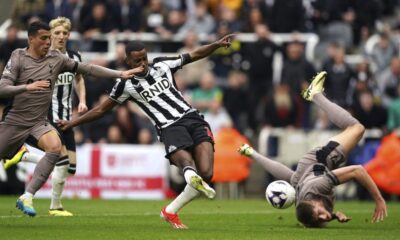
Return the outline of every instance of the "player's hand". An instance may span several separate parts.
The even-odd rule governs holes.
[[[37,81],[36,81],[26,85],[26,90],[29,91],[38,91],[45,90],[49,89],[50,85],[50,81],[48,80],[39,80]]]
[[[144,66],[140,66],[129,70],[123,71],[121,74],[121,78],[126,79],[132,78],[133,76],[144,72]]]
[[[85,104],[87,103],[82,103],[81,101],[78,106],[78,113],[80,114],[85,113],[88,109],[87,105]]]
[[[229,34],[225,36],[224,37],[217,41],[218,45],[221,47],[229,48],[231,44],[231,41],[233,37],[236,34]]]
[[[58,120],[56,123],[58,128],[59,128],[63,131],[67,130],[67,129],[71,128],[71,126],[70,121],[64,120]]]
[[[247,144],[242,144],[242,145],[238,150],[238,152],[242,155],[249,157],[254,153],[254,149]]]
[[[374,213],[372,218],[372,222],[375,223],[381,221],[383,221],[384,218],[387,217],[387,209],[385,201],[383,198],[378,199],[380,200],[375,201],[375,208]]]
[[[336,219],[340,222],[343,223],[347,222],[351,220],[351,217],[346,216],[345,214],[340,212],[336,212],[335,215],[336,215]]]

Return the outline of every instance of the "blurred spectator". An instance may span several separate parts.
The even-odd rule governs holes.
[[[341,45],[337,45],[336,49],[333,53],[333,56],[324,63],[322,69],[328,73],[325,83],[325,90],[328,97],[334,102],[343,107],[347,107],[348,105],[347,99],[349,99],[349,94],[350,80],[354,77],[354,73],[350,65],[345,62],[345,50]]]
[[[208,58],[203,58],[205,59],[202,59],[185,66],[179,71],[186,84],[189,88],[192,88],[199,85],[200,80],[201,76],[205,71],[209,71],[211,67]],[[186,35],[184,42],[184,47],[178,50],[179,54],[187,53],[191,52],[196,49],[199,45],[197,34],[197,33],[193,31],[189,31]]]
[[[219,78],[226,79],[228,73],[232,70],[238,70],[241,68],[242,58],[240,50],[241,50],[241,44],[239,40],[233,38],[231,42],[231,46],[228,48],[219,48],[208,58],[214,63],[213,71]],[[224,36],[231,33],[228,26],[225,22],[220,22],[217,28],[217,38]]]
[[[246,91],[246,87],[248,80],[246,75],[242,72],[237,71],[233,71],[229,73],[228,80],[228,85],[224,87],[223,92],[223,105],[232,119],[234,128],[238,130],[243,133],[247,129],[248,125],[248,121],[249,115],[255,115],[256,106],[250,107],[248,102],[249,96],[248,91]]]
[[[279,49],[277,45],[270,39],[270,32],[267,26],[263,24],[259,24],[255,26],[255,32],[257,36],[257,41],[244,45],[243,50],[244,59],[245,59],[244,63],[248,63],[248,69],[246,69],[248,73],[249,79],[249,92],[252,93],[248,96],[250,105],[257,109],[258,104],[266,97],[268,92],[270,92],[273,86],[273,59],[275,54]]]
[[[171,10],[173,11],[169,11],[167,17],[166,21],[163,22],[162,26],[157,27],[155,30],[158,34],[159,33],[162,38],[168,40],[172,39],[173,35],[179,32],[183,25],[185,21],[185,16],[183,12],[179,10]]]
[[[265,1],[266,5],[266,10],[264,13],[264,18],[267,24],[270,28],[272,32],[277,33],[290,33],[295,31],[300,32],[304,31],[305,17],[305,10],[302,3],[302,0],[286,0],[282,1],[278,0],[271,0],[269,1]]]
[[[4,68],[10,57],[12,52],[16,49],[26,47],[26,44],[24,39],[23,42],[18,40],[18,35],[19,29],[14,25],[10,25],[7,29],[6,37],[4,42],[0,45],[0,73],[2,73]]]
[[[353,109],[354,113],[354,117],[360,121],[360,123],[364,125],[366,129],[370,129],[374,128],[385,129],[387,120],[387,111],[382,106],[375,104],[372,93],[368,91],[365,91],[359,95],[359,105],[356,105]]]
[[[379,39],[378,43],[374,45],[372,51],[368,56],[370,60],[372,65],[376,71],[377,75],[383,71],[390,65],[391,59],[399,54],[399,50],[397,44],[396,46],[396,42],[392,39],[390,35],[386,33],[380,33],[379,35]]]
[[[153,144],[155,142],[155,138],[153,137],[152,130],[149,128],[144,127],[146,128],[141,128],[138,135],[138,144]]]
[[[116,109],[116,119],[114,125],[115,125],[121,130],[121,134],[124,141],[124,142],[129,143],[136,144],[139,142],[138,137],[140,130],[141,130],[138,121],[134,115],[134,114],[129,111],[129,109],[125,106],[120,106],[120,107]]]
[[[90,12],[89,16],[86,17],[80,25],[79,33],[82,33],[85,40],[84,43],[88,43],[88,46],[82,46],[83,50],[87,50],[91,51],[102,52],[107,51],[107,42],[93,41],[93,38],[97,35],[101,33],[106,33],[117,29],[112,26],[114,26],[113,19],[111,14],[106,11],[110,7],[104,3],[100,2],[96,2]]]
[[[238,17],[236,11],[223,4],[220,5],[219,14],[219,23],[225,25],[230,33],[240,32],[242,30],[243,26],[243,24]]]
[[[67,0],[46,0],[46,10],[45,8],[46,21],[50,21],[50,20],[58,17],[59,16],[67,17],[68,19],[72,19],[74,8],[75,1]]]
[[[214,30],[215,26],[215,22],[213,16],[208,13],[207,10],[205,3],[202,1],[197,1],[195,7],[195,9],[194,14],[191,14],[187,15],[187,20],[186,22],[180,30],[179,34],[183,36],[189,32],[194,32],[198,34],[208,34],[212,32]]]
[[[125,142],[125,140],[123,138],[121,130],[118,126],[114,125],[111,125],[108,129],[107,134],[107,138],[105,141],[106,143],[111,144],[120,144]],[[102,139],[101,141],[103,141]]]
[[[370,69],[370,63],[366,60],[361,61],[363,62],[358,63],[356,67],[354,77],[350,80],[349,95],[350,98],[346,101],[351,105],[359,105],[359,95],[364,92],[367,91],[371,92],[375,103],[381,103],[381,93],[378,88],[376,80]]]
[[[263,112],[261,123],[268,126],[275,127],[300,127],[304,116],[304,108],[298,94],[296,95],[292,94],[290,88],[287,84],[280,84],[275,86],[273,93],[264,103],[264,107]]]
[[[120,0],[118,1],[112,1],[112,8],[114,12],[115,16],[115,23],[119,30],[119,31],[123,31],[130,32],[130,31],[135,32],[139,31],[141,24],[141,20],[142,1],[132,0]]]
[[[304,47],[302,43],[296,41],[288,44],[286,48],[286,58],[284,61],[282,70],[281,75],[281,83],[288,85],[291,89],[291,92],[295,93],[299,93],[308,86],[308,82],[312,77],[315,73],[315,69],[311,62],[308,61],[304,56]]]
[[[223,107],[222,102],[218,101],[212,101],[208,110],[204,115],[204,119],[208,122],[213,133],[216,134],[223,128],[228,128],[233,126],[231,118],[225,108]]]
[[[27,27],[31,22],[39,20],[43,20],[46,21],[45,11],[46,5],[46,0],[15,0],[13,4],[13,9],[11,10],[11,14],[12,24],[23,30],[27,29]]]
[[[96,121],[83,125],[82,126],[82,130],[85,136],[86,142],[97,143],[106,143],[107,141],[108,133],[108,129],[115,121],[116,115],[115,117],[115,112],[111,111],[108,111],[102,118]],[[93,107],[97,106],[99,104],[109,98],[107,94],[103,94],[94,105]]]
[[[204,72],[201,78],[200,85],[199,87],[194,89],[192,93],[192,103],[193,107],[197,109],[201,112],[204,113],[208,112],[214,103],[215,102],[220,103],[222,102],[223,94],[220,88],[215,85],[215,77],[213,73],[211,72]]]
[[[399,96],[398,87],[399,89],[400,77],[400,58],[396,57],[394,57],[391,61],[390,66],[380,74],[377,75],[377,82],[379,89],[382,94],[382,103],[385,107],[389,106],[390,102]]]
[[[162,26],[166,20],[167,18],[168,12],[166,8],[164,6],[161,0],[150,0],[147,6],[143,9],[142,14],[143,20],[140,22],[142,22],[143,30],[146,32],[155,32],[157,28]]]
[[[396,99],[392,101],[389,105],[388,110],[388,115],[387,128],[389,132],[395,131],[399,133],[400,127],[400,98],[396,98]]]
[[[6,65],[11,55],[11,54],[15,49],[24,47],[27,46],[20,41],[19,41],[17,37],[19,29],[14,25],[12,25],[7,28],[7,34],[5,40],[0,46],[0,73],[3,73],[4,68]],[[1,119],[4,108],[11,102],[10,99],[2,98],[0,98],[0,119]]]
[[[249,12],[246,12],[245,15],[246,16],[245,23],[246,24],[243,29],[243,32],[257,32],[256,27],[261,24],[264,24],[264,21],[261,10],[258,8],[252,7],[254,8],[250,8]]]
[[[115,56],[113,60],[109,62],[107,66],[108,68],[123,71],[129,69],[129,65],[125,62],[125,44],[123,43],[117,43],[115,49]]]

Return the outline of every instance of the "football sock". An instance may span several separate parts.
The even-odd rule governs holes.
[[[335,125],[341,129],[344,129],[357,123],[358,123],[358,120],[351,116],[351,114],[341,107],[327,99],[322,93],[318,93],[313,96],[313,102],[315,103],[323,110],[327,113],[328,117]]]
[[[33,176],[26,189],[27,192],[34,194],[42,187],[48,178],[54,168],[55,165],[59,159],[59,154],[57,153],[50,152],[46,152],[44,156],[42,158],[37,164],[34,171]]]
[[[25,162],[29,162],[37,164],[41,159],[44,156],[42,155],[41,155],[29,152],[26,152],[21,159],[21,161]]]
[[[184,190],[167,206],[165,211],[168,213],[172,213],[175,214],[183,207],[188,203],[198,196],[200,193],[195,189],[188,184],[187,184]]]
[[[52,176],[52,193],[51,200],[50,209],[58,209],[62,208],[61,200],[61,196],[64,188],[65,181],[67,177],[68,173],[69,161],[67,156],[63,156],[65,157],[60,158],[54,169]]]
[[[285,165],[277,161],[272,160],[262,155],[255,151],[254,152],[251,157],[254,160],[261,164],[266,171],[272,175],[277,179],[286,180],[284,181],[290,182],[291,176],[293,175],[294,171]]]
[[[22,198],[33,198],[33,194],[29,192],[25,192],[21,197]]]
[[[198,175],[196,170],[192,167],[191,166],[187,166],[183,168],[184,177],[187,184],[190,184],[191,180],[192,175],[193,176],[197,176]]]
[[[75,175],[76,171],[76,164],[74,164],[70,163],[68,169],[68,174],[71,175]]]

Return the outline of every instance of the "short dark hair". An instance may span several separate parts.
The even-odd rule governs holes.
[[[50,31],[50,27],[46,22],[40,21],[36,21],[32,23],[31,23],[28,28],[28,36],[35,36],[39,31],[40,30],[45,30]]]
[[[322,222],[316,217],[318,216],[314,216],[314,210],[313,212],[314,207],[311,203],[310,201],[301,201],[297,204],[296,209],[296,214],[297,220],[301,222],[305,227],[316,228],[326,227],[326,222]]]
[[[140,51],[144,49],[145,49],[145,45],[141,42],[137,41],[132,41],[130,42],[126,45],[125,52],[127,56],[128,56],[130,52],[135,51]]]

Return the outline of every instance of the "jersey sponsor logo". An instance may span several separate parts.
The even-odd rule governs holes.
[[[153,99],[159,95],[164,92],[171,87],[171,85],[167,78],[163,78],[162,80],[155,83],[151,85],[150,86],[139,93],[142,98],[147,102],[151,101]]]
[[[69,72],[65,72],[63,73],[58,75],[58,76],[57,80],[55,84],[56,86],[63,85],[68,85],[72,84],[73,80],[74,80],[75,76],[73,73]]]

